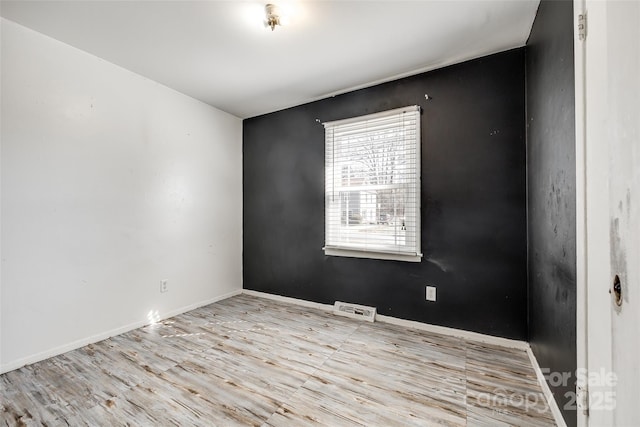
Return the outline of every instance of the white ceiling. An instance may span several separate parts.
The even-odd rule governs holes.
[[[88,52],[242,118],[263,114],[336,94],[524,45],[531,29],[539,0],[351,1],[271,1],[291,11],[290,25],[270,30],[262,25],[265,1],[113,1],[79,0],[65,1],[2,0],[0,14],[6,18]]]

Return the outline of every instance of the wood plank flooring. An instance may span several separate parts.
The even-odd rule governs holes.
[[[93,426],[133,425],[138,426],[296,426],[317,425],[340,426],[507,426],[547,426],[555,424],[525,352],[381,323],[370,323],[334,316],[326,312],[245,295],[240,295],[128,333],[4,374],[0,376],[0,425]]]

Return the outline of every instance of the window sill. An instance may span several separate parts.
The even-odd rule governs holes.
[[[359,258],[390,260],[412,262],[421,262],[422,258],[422,255],[413,255],[393,253],[379,252],[360,250],[343,249],[333,248],[327,248],[323,248],[325,255],[330,256],[350,257]]]

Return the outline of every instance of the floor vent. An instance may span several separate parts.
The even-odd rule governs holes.
[[[364,306],[337,301],[336,301],[334,305],[333,313],[337,315],[353,318],[367,320],[365,321],[373,322],[375,321],[376,309],[375,307]]]

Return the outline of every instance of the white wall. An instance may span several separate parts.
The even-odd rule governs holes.
[[[2,262],[1,278],[0,371],[6,371],[149,322],[151,316],[165,317],[240,292],[242,285],[242,161],[241,120],[96,57],[3,19],[2,23],[1,116],[1,240]],[[168,279],[169,292],[160,294],[159,280]]]

